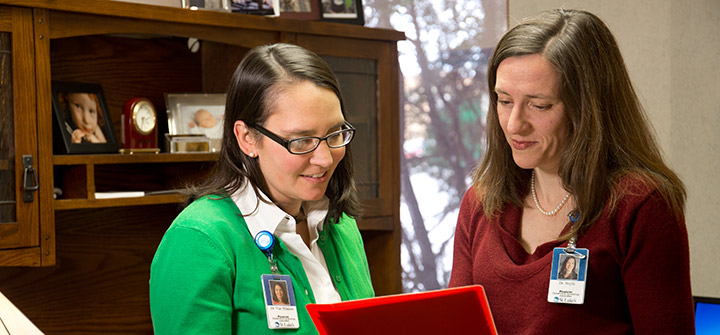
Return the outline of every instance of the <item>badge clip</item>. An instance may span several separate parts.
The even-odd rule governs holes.
[[[568,246],[562,250],[567,254],[569,254],[579,258],[580,259],[584,259],[586,256],[581,253],[576,252],[577,235],[575,232],[570,238],[568,242]],[[577,211],[573,210],[568,215],[571,222],[575,225],[579,219],[580,215]]]
[[[273,274],[278,274],[278,269],[277,264],[273,256],[272,251],[275,243],[275,239],[273,235],[269,231],[263,230],[258,233],[255,237],[255,242],[259,249],[265,253],[268,258],[270,269]]]

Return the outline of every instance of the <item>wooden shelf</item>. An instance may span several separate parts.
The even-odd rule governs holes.
[[[186,196],[181,194],[168,194],[164,195],[151,195],[139,197],[106,199],[62,199],[54,200],[55,210],[89,209],[90,208],[101,208],[120,207],[146,205],[180,203],[186,201]]]
[[[168,193],[131,197],[122,197],[107,199],[95,199],[95,192],[164,192],[184,188],[184,183],[204,175],[218,158],[218,153],[202,153],[180,154],[161,153],[157,154],[111,154],[89,155],[53,155],[55,187],[60,188],[62,192],[60,199],[55,199],[53,203],[56,210],[101,208],[180,203],[186,201],[186,195],[179,193]]]

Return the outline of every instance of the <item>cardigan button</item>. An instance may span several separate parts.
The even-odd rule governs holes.
[[[342,281],[342,277],[339,275],[335,275],[334,278],[336,282],[340,282]]]

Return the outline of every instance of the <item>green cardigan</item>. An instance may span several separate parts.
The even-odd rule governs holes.
[[[269,330],[267,321],[260,275],[270,273],[267,257],[256,245],[238,208],[230,198],[216,199],[205,197],[192,203],[176,218],[165,234],[157,250],[151,266],[150,282],[150,308],[155,334],[314,334],[318,333],[305,307],[309,303],[315,303],[314,295],[300,260],[286,249],[278,238],[272,253],[277,261],[280,274],[289,274],[292,278],[300,326],[296,329]],[[317,242],[323,253],[332,279],[343,301],[374,296],[367,262],[360,233],[354,219],[344,215],[337,224],[326,222]]]

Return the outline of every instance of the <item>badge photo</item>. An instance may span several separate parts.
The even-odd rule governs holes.
[[[292,284],[292,279],[289,275],[267,274],[261,275],[264,301],[266,308],[266,312],[269,329],[295,329],[299,328],[299,321],[294,292]]]

